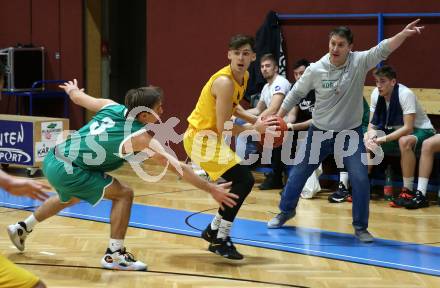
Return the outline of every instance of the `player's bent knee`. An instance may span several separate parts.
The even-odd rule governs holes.
[[[398,141],[400,149],[403,150],[408,150],[412,149],[415,144],[416,143],[414,138],[412,137],[401,137]]]
[[[126,199],[130,200],[132,201],[134,197],[134,190],[131,188],[127,186],[124,186],[120,194],[120,197]]]
[[[243,191],[242,190],[243,195],[248,195],[251,191],[254,185],[255,181],[255,180],[251,172],[249,170],[249,173],[244,175],[240,181],[240,185],[242,185]]]
[[[115,200],[130,200],[132,201],[134,197],[134,193],[132,188],[126,185],[121,183],[115,179],[115,181],[111,186],[106,188],[104,196],[106,199]]]

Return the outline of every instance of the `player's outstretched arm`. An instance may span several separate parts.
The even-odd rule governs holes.
[[[214,184],[207,181],[195,174],[190,166],[179,161],[169,154],[164,151],[160,153],[155,153],[152,158],[156,162],[165,167],[168,163],[172,164],[168,166],[172,171],[194,186],[209,193],[224,210],[224,205],[233,208],[237,203],[233,200],[238,198],[238,195],[229,192],[230,188],[231,182],[220,184]],[[181,170],[181,173],[178,171]]]
[[[83,107],[89,111],[96,112],[106,105],[111,104],[115,104],[114,100],[106,99],[102,99],[96,98],[84,93],[84,89],[79,89],[77,84],[77,80],[73,78],[73,81],[69,81],[59,86],[61,88],[68,94],[71,100],[76,104]]]
[[[190,166],[181,162],[173,156],[166,152],[161,143],[146,133],[141,133],[143,134],[134,137],[129,141],[124,144],[124,153],[128,153],[138,151],[147,152],[155,162],[163,166],[167,165],[172,171],[194,186],[209,193],[218,203],[223,209],[224,205],[231,207],[235,206],[237,202],[233,201],[239,196],[228,192],[231,184],[232,183],[215,184],[211,183],[196,175]]]

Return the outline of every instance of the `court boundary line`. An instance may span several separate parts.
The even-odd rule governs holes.
[[[271,282],[265,281],[248,279],[240,278],[234,278],[223,276],[207,275],[203,274],[185,273],[166,271],[153,270],[141,271],[127,271],[119,270],[116,272],[126,272],[131,273],[135,272],[148,273],[162,274],[182,276],[195,277],[214,279],[223,280],[254,283],[260,284],[264,284],[275,285],[284,287],[305,288],[311,288],[308,286],[298,285],[292,284]],[[51,264],[43,263],[35,263],[13,262],[18,265],[39,266],[61,267],[64,268],[72,268],[76,269],[80,268],[85,269],[94,269],[112,271],[116,270],[111,270],[100,267],[80,265]]]
[[[319,257],[336,261],[341,261],[391,269],[400,271],[416,273],[433,276],[439,276],[438,274],[434,274],[434,272],[440,273],[440,270],[417,266],[403,264],[379,260],[329,252],[302,248],[288,245],[248,239],[239,238],[235,237],[237,239],[250,243],[246,245],[254,247],[272,250],[298,254],[314,257]],[[129,226],[132,228],[138,228],[186,236],[200,238],[199,231],[193,231],[157,225],[148,224],[130,221],[129,224],[134,224],[143,227]],[[98,222],[109,224],[109,217],[104,217],[72,212],[61,211],[58,216]],[[3,204],[27,208],[27,210],[18,208],[19,210],[30,211],[28,205],[24,205],[0,201],[0,204]],[[274,248],[257,246],[257,244],[251,244],[252,242],[256,243],[260,243],[268,246],[279,247],[278,249]],[[169,208],[140,204],[136,203],[138,205],[149,207],[154,207],[166,209],[173,209]],[[173,231],[180,231],[192,234],[190,235],[170,232]],[[416,269],[423,270],[419,271],[406,270],[404,267]],[[396,267],[381,266],[385,264],[398,266]],[[188,218],[201,212],[195,212],[187,217]],[[299,252],[290,251],[286,249],[291,249]],[[184,210],[174,209],[175,210],[189,212]],[[160,229],[165,229],[172,230],[170,231],[164,230],[158,230]],[[433,271],[432,273],[421,271]],[[315,254],[306,253],[308,251]],[[419,246],[424,244],[415,244]],[[359,261],[365,261],[368,263],[361,262]],[[72,218],[68,216],[72,214]],[[257,220],[249,220],[253,222]],[[340,258],[332,258],[331,256]],[[152,229],[148,229],[149,226]]]

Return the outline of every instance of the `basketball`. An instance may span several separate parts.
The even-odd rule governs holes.
[[[280,135],[273,137],[273,141],[273,145],[270,140],[272,137],[268,137],[268,139],[266,139],[267,143],[265,143],[265,137],[267,135],[263,134],[261,135],[260,144],[262,148],[276,148],[282,145],[283,143],[285,133],[288,129],[287,125],[282,117],[281,117],[274,115],[270,115],[272,116],[268,116],[262,117],[262,121],[267,121],[275,119],[277,120],[277,127],[276,131],[280,131]]]

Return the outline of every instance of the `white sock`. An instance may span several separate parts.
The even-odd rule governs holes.
[[[222,221],[222,217],[217,211],[217,213],[213,219],[211,223],[211,229],[214,230],[218,230],[220,225],[221,219]]]
[[[343,171],[345,172],[340,172],[340,182],[342,182],[344,184],[345,188],[349,189],[348,188],[348,172],[347,172]]]
[[[420,177],[418,179],[418,183],[417,190],[421,192],[422,192],[423,195],[426,196],[426,193],[429,179],[428,178]]]
[[[222,219],[220,224],[218,233],[217,238],[221,238],[224,239],[229,236],[232,225],[232,222],[228,221]]]
[[[113,252],[117,251],[118,250],[123,248],[124,246],[123,247],[124,240],[122,239],[110,239],[109,242],[109,249]]]
[[[38,223],[39,223],[37,219],[35,218],[34,214],[31,214],[30,216],[23,221],[26,225],[26,228],[29,233],[32,229],[33,231],[34,226]]]
[[[414,180],[414,177],[407,177],[409,178],[403,177],[403,186],[411,191],[413,190],[414,182],[413,184]]]

